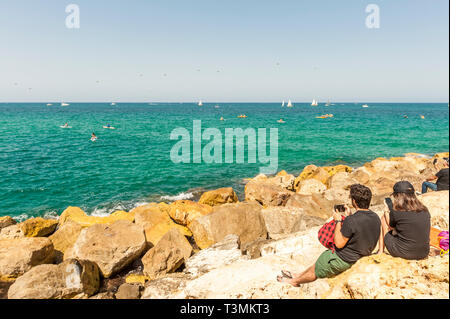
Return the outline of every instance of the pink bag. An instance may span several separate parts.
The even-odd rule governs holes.
[[[439,245],[442,250],[441,251],[441,255],[443,255],[449,251],[449,231],[442,231],[438,236],[439,241]]]

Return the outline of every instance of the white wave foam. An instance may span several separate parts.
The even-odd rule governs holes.
[[[195,196],[194,195],[193,193],[180,193],[180,194],[173,196],[161,196],[162,201],[163,200],[172,201],[184,200],[191,199]]]
[[[29,215],[25,213],[22,214],[17,216],[13,216],[13,220],[14,219],[19,223],[20,223],[28,219],[29,219]]]
[[[48,211],[50,212],[46,212],[43,216],[44,219],[51,219],[58,220],[59,218],[58,212],[56,211]]]
[[[106,217],[117,211],[129,211],[137,207],[142,206],[148,204],[148,202],[143,202],[139,201],[141,202],[129,203],[121,203],[117,204],[112,207],[104,207],[98,208],[100,207],[94,208],[94,209],[90,214],[90,216],[101,217]]]

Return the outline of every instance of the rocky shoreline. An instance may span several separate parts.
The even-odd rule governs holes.
[[[106,299],[171,298],[412,298],[449,298],[449,256],[432,256],[422,261],[408,261],[386,255],[375,255],[361,259],[351,269],[336,277],[295,288],[278,283],[275,278],[281,269],[301,270],[311,265],[325,249],[317,240],[317,230],[331,217],[333,205],[348,203],[348,187],[356,182],[370,187],[374,195],[371,209],[380,215],[383,209],[383,199],[391,193],[393,185],[400,180],[409,180],[418,191],[422,182],[435,172],[432,162],[434,158],[448,157],[449,153],[440,153],[430,157],[410,153],[401,158],[378,158],[356,169],[343,165],[320,167],[308,165],[298,177],[281,170],[274,178],[260,175],[247,181],[244,201],[239,201],[232,187],[205,192],[198,201],[181,200],[170,203],[152,203],[138,207],[128,212],[118,211],[106,217],[89,216],[78,207],[68,207],[58,219],[31,218],[19,223],[9,216],[0,217],[0,298],[21,299],[62,299],[83,298]],[[419,199],[430,209],[433,226],[445,230],[449,229],[449,191],[420,194]]]

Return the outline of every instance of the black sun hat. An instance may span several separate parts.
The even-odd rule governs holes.
[[[393,189],[395,194],[396,193],[415,194],[415,190],[413,186],[410,182],[406,181],[400,181],[395,184]]]

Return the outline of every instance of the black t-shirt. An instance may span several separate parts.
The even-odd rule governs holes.
[[[438,178],[436,185],[437,183],[437,190],[440,191],[445,190],[449,190],[449,168],[447,168],[440,170],[436,175]]]
[[[396,235],[393,235],[392,242],[393,247],[391,248],[396,256],[408,259],[422,259],[429,255],[431,219],[429,211],[419,212],[408,212],[390,211],[390,226],[396,229]]]
[[[340,249],[336,248],[336,252],[339,257],[346,262],[352,264],[359,260],[360,258],[371,255],[379,240],[381,228],[381,221],[377,214],[369,210],[363,211],[360,210],[349,216],[343,221],[341,231],[342,235],[349,239],[346,245]]]

